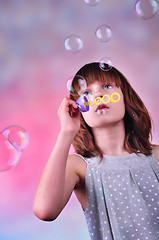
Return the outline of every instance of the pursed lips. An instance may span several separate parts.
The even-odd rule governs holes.
[[[109,109],[109,107],[105,104],[101,104],[96,108],[96,112],[95,110],[96,113],[99,109]]]

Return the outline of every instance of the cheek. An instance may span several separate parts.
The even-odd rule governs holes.
[[[125,114],[125,107],[124,105],[121,109],[120,114],[121,114],[121,118],[124,118]]]
[[[117,108],[117,112],[122,116],[120,117],[124,117],[125,113],[125,104],[123,99],[121,99],[119,103]]]
[[[111,102],[111,105],[114,110],[115,108],[116,113],[120,114],[119,113],[122,115],[123,113],[125,116],[125,104],[123,96],[123,94],[119,92],[120,96],[120,100],[117,102]],[[112,99],[117,100],[118,98],[118,96],[114,96],[114,98]]]
[[[92,125],[92,119],[90,111],[82,113],[82,117],[83,116],[85,122],[91,127]]]
[[[85,112],[83,113],[84,112],[81,113],[85,121],[87,121],[88,118],[89,120],[89,114],[88,113],[90,112]]]

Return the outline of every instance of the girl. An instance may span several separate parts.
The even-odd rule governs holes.
[[[151,144],[149,140],[151,133],[151,121],[147,110],[140,98],[130,85],[123,75],[114,67],[108,71],[104,71],[99,67],[99,63],[90,63],[81,68],[74,77],[72,85],[72,91],[69,99],[67,96],[62,102],[58,112],[61,123],[61,130],[54,148],[43,172],[36,191],[33,209],[36,216],[43,220],[50,221],[56,219],[68,201],[73,191],[74,191],[83,209],[86,219],[91,239],[96,240],[159,240],[159,146]],[[79,97],[81,93],[89,98],[90,95],[96,97],[96,104],[89,106],[89,111],[80,113],[76,101]],[[120,97],[120,101],[111,101],[106,104],[100,103],[97,100],[101,99],[105,94],[110,96],[115,93]],[[79,76],[83,77],[86,81],[88,87],[83,91],[79,82]],[[72,143],[76,153],[68,156],[69,150]]]

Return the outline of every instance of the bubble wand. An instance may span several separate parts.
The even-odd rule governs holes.
[[[103,98],[99,97],[95,98],[94,102],[93,99],[92,99],[88,101],[87,97],[83,94],[77,99],[76,103],[78,107],[81,112],[85,112],[89,111],[89,105],[91,106],[95,105],[93,104],[100,105],[102,103],[107,104],[111,101],[116,103],[117,102],[120,100],[120,94],[118,93],[112,93],[110,97],[108,94],[107,94],[102,97]],[[118,99],[116,100],[112,98],[116,95],[118,96]],[[105,99],[107,96],[108,100],[106,102]]]

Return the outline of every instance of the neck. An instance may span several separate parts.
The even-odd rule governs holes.
[[[96,145],[99,147],[103,154],[110,155],[115,155],[113,156],[121,155],[125,155],[129,153],[130,152],[126,151],[124,144],[125,138],[125,132],[124,121],[120,121],[120,122],[113,124],[112,125],[100,128],[94,128],[92,129],[95,140]]]

